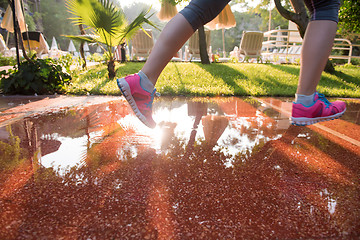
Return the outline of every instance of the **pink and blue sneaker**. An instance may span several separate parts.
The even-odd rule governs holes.
[[[124,78],[117,79],[117,84],[125,98],[127,100],[135,114],[144,124],[150,128],[155,128],[156,124],[152,117],[152,105],[156,89],[154,89],[151,93],[141,87],[140,82],[140,77],[138,74],[130,75]]]
[[[341,101],[330,102],[326,99],[324,95],[316,92],[314,97],[314,101],[313,105],[309,106],[305,106],[299,103],[293,103],[292,108],[292,115],[290,119],[292,124],[295,125],[302,126],[309,125],[324,121],[332,120],[336,119],[340,117],[344,114],[346,110],[346,106],[345,102]]]

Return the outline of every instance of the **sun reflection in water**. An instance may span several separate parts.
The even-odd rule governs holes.
[[[215,103],[211,105],[194,102],[188,102],[176,100],[169,105],[165,106],[158,105],[153,111],[154,120],[157,122],[157,126],[153,129],[146,127],[132,114],[127,115],[117,121],[125,129],[133,129],[137,134],[131,137],[139,143],[144,144],[156,150],[157,153],[166,153],[166,148],[170,143],[171,139],[175,137],[177,141],[187,144],[189,141],[193,130],[195,130],[195,142],[212,142],[209,146],[224,153],[228,158],[227,166],[231,168],[233,159],[240,154],[244,154],[251,151],[255,146],[271,140],[275,140],[281,137],[283,131],[278,132],[272,130],[276,130],[276,122],[264,115],[261,111],[254,109],[251,117],[232,114],[224,114]],[[205,132],[204,119],[207,120],[206,116],[211,117],[211,116],[222,117],[229,121],[222,133],[218,133],[217,139],[206,139]],[[196,106],[202,107],[206,106],[205,110],[198,110]],[[217,131],[218,126],[213,126],[211,131]],[[242,111],[246,111],[246,109],[242,109],[241,106],[235,105]],[[210,119],[206,124],[213,123]],[[201,120],[196,124],[197,118]],[[210,138],[215,138],[212,133]]]
[[[79,138],[61,137],[56,137],[57,140],[61,142],[61,144],[58,150],[42,157],[40,162],[44,167],[48,168],[52,167],[59,170],[59,174],[63,174],[66,169],[76,166],[80,166],[82,163],[82,157],[86,149],[87,138],[88,137],[84,136]]]

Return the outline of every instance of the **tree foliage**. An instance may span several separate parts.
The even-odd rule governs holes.
[[[72,15],[66,9],[64,0],[41,0],[41,8],[40,8],[42,20],[44,36],[48,39],[49,45],[52,38],[55,37],[62,50],[67,50],[69,43],[69,39],[63,36],[64,34],[73,35],[79,33],[79,28],[73,25],[69,19]]]
[[[360,4],[359,0],[343,0],[343,3],[340,9],[339,16],[339,28],[342,33],[348,33],[352,32],[356,33],[360,33]]]
[[[263,1],[262,3],[257,6],[254,8],[249,8],[249,13],[252,14],[258,15],[261,19],[262,20],[258,27],[260,31],[267,31],[268,29],[270,13],[269,8],[270,3],[266,4],[265,5]],[[288,26],[288,21],[278,12],[276,8],[272,8],[271,11],[271,29],[275,29],[275,27],[279,27],[282,29],[286,29]],[[287,9],[291,9],[291,6],[287,1],[284,6]]]

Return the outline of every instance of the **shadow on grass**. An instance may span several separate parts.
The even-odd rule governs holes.
[[[182,79],[181,74],[179,70],[178,65],[174,64],[174,68],[175,66],[177,76],[181,84],[180,84],[179,88],[179,92],[182,94],[184,94],[188,92],[189,91],[186,91],[185,85]]]
[[[295,76],[299,76],[300,68],[295,66],[296,65],[281,65],[270,64],[266,65],[269,66],[278,70],[285,72],[289,74],[291,74]]]
[[[333,74],[332,75],[337,78],[335,78],[327,77],[329,76],[323,74],[319,83],[319,86],[324,86],[334,88],[341,89],[346,92],[347,91],[353,91],[354,86],[352,85],[357,85],[354,87],[360,87],[360,81],[355,77],[340,71],[337,71]],[[287,65],[268,65],[271,66],[271,67],[296,76],[299,76],[300,68],[295,66]],[[325,93],[332,95],[330,91],[329,93]],[[345,95],[348,93],[344,93]]]
[[[290,82],[293,80],[288,80],[283,78],[279,78],[276,74],[274,78],[273,75],[267,74],[262,78],[257,78],[255,79],[259,86],[264,92],[265,93],[261,95],[274,96],[292,96],[295,94],[297,87],[297,81],[296,83]],[[270,64],[266,64],[265,67],[268,71],[272,71],[271,67],[272,68],[276,68],[275,69],[294,76],[298,76],[298,71],[300,70],[296,67],[292,66],[282,66]],[[282,79],[283,81],[280,80]]]
[[[214,78],[218,78],[222,79],[224,83],[234,90],[234,94],[237,95],[244,95],[249,93],[242,87],[238,85],[234,79],[248,79],[248,77],[241,72],[235,69],[223,64],[214,64],[208,65],[202,64],[198,64],[198,66],[210,73]]]
[[[174,77],[177,74],[176,79],[178,79],[180,83],[177,85],[175,86],[178,88],[175,88],[166,84],[162,87],[161,92],[162,95],[179,95],[177,94],[184,95],[191,94],[191,91],[187,90],[185,86],[186,85],[183,80],[181,73],[178,67],[178,65],[173,62],[171,62],[167,65],[172,65],[172,68],[173,66],[175,70],[173,73]]]
[[[285,97],[294,96],[294,95],[296,91],[296,85],[292,84],[287,84],[279,81],[273,78],[267,77],[263,78],[257,78],[255,79],[257,87],[261,90],[259,94],[255,94],[258,96],[271,96],[275,97],[277,96],[281,96]]]
[[[340,71],[336,71],[333,75],[332,73],[333,78],[323,74],[320,82],[319,85],[320,86],[336,89],[341,90],[341,94],[337,93],[333,95],[331,91],[327,93],[326,94],[330,96],[345,97],[358,97],[358,91],[354,90],[360,88],[360,83],[359,79],[348,74],[344,73]]]
[[[353,76],[347,74],[340,71],[336,71],[334,75],[342,79],[344,82],[356,84],[358,86],[360,86],[360,80],[357,78]]]
[[[217,77],[223,80],[225,84],[231,87],[234,91],[235,95],[274,96],[293,96],[296,90],[296,84],[288,83],[280,81],[277,79],[266,74],[262,77],[251,77],[248,72],[247,75],[240,71],[230,67],[226,65],[221,64],[205,65],[199,64],[200,67],[209,72],[212,76]],[[290,74],[297,75],[298,69],[295,67],[279,67],[281,68],[274,67],[278,70],[280,70]],[[250,88],[246,89],[233,79],[237,79],[249,82]],[[272,65],[261,65],[262,69],[267,68],[266,70],[271,71]]]

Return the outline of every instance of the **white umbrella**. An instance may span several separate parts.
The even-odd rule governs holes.
[[[52,39],[51,50],[58,50],[57,42],[54,36]]]
[[[159,19],[159,20],[164,21],[168,21],[172,19],[178,12],[176,6],[166,1],[162,1],[161,6],[161,8],[157,15]]]
[[[100,46],[98,46],[96,50],[97,53],[102,53],[102,50]]]
[[[85,42],[83,48],[83,49],[85,52],[89,52],[90,50],[88,45],[87,42]]]
[[[76,52],[76,49],[72,40],[70,40],[70,43],[68,48],[68,52]]]
[[[232,27],[236,26],[236,21],[233,13],[232,12],[230,7],[228,3],[223,10],[219,13],[217,17],[216,17],[206,25],[209,29],[213,30],[217,30],[222,29],[223,50],[224,58],[225,56],[225,46],[224,33],[224,29],[232,28]]]

